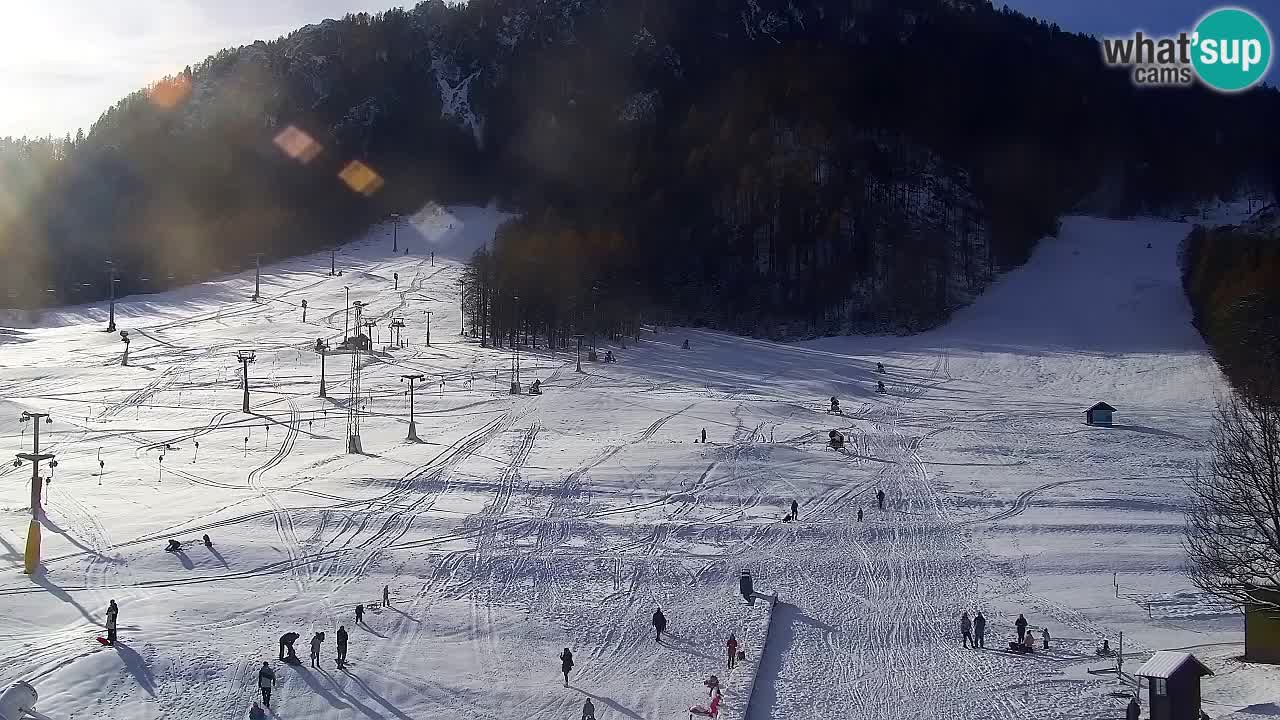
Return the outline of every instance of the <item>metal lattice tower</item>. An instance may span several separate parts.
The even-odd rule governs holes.
[[[353,454],[363,454],[360,432],[360,410],[359,405],[361,393],[361,374],[362,368],[360,356],[361,346],[358,330],[360,326],[360,317],[365,304],[359,300],[352,304],[356,311],[356,318],[357,338],[356,345],[352,350],[349,380],[348,415],[347,433],[348,441],[347,452]]]

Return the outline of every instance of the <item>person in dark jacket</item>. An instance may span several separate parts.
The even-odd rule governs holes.
[[[265,720],[266,714],[260,705],[254,701],[248,715],[249,720]]]
[[[985,635],[986,619],[980,610],[976,615],[973,621],[974,633],[973,646],[975,649],[980,648],[985,648]]]
[[[363,621],[364,608],[363,604],[358,604],[355,608],[355,616],[357,624],[362,623]]]
[[[336,644],[337,642],[337,664],[340,669],[344,666],[346,658],[348,641],[348,633],[343,625],[337,630]]]
[[[114,599],[109,601],[109,605],[106,611],[106,624],[108,644],[114,645],[117,638],[118,607]]]
[[[320,654],[321,648],[324,638],[323,632],[316,632],[313,636],[310,642],[310,658],[312,667],[320,667]]]
[[[279,659],[283,661],[289,661],[291,658],[293,662],[297,662],[297,657],[293,645],[300,636],[298,633],[290,632],[281,636],[279,641],[280,645],[280,650]]]
[[[1028,626],[1028,622],[1022,614],[1019,615],[1015,623],[1018,636],[1018,643],[1023,644],[1027,626]]]
[[[728,668],[733,669],[736,663],[738,643],[734,634],[731,633],[726,643],[726,645],[728,656]]]
[[[267,708],[270,708],[270,704],[272,689],[275,684],[276,680],[275,674],[266,661],[264,661],[262,667],[259,671],[258,676],[258,686],[261,692],[263,703]]]
[[[1126,709],[1126,720],[1139,720],[1141,710],[1136,696],[1131,698]]]
[[[791,514],[793,520],[798,520],[798,503],[794,498],[791,502]]]
[[[972,643],[976,648],[976,643],[973,642],[972,633],[972,623],[968,612],[964,611],[960,619],[960,627],[962,635],[962,639],[963,647],[969,647]]]
[[[652,623],[656,631],[656,641],[661,643],[661,634],[666,629],[667,621],[659,606],[652,617]]]
[[[390,606],[389,585],[384,585],[383,594],[383,602],[384,606]]]
[[[574,665],[573,656],[571,650],[566,647],[560,656],[562,672],[564,676],[564,686],[568,688],[568,676]]]
[[[701,441],[704,445],[707,441],[707,435],[705,427],[701,429]]]
[[[863,520],[863,508],[859,507],[857,516],[858,522],[862,522]]]
[[[878,501],[879,509],[883,511],[884,507],[885,494],[883,490],[879,489],[876,494]]]

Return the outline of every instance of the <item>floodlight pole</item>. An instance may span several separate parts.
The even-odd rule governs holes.
[[[579,374],[583,372],[581,362],[582,343],[584,338],[584,334],[576,334],[573,336],[577,342],[577,366],[576,370]]]
[[[430,327],[431,323],[431,319],[432,311],[427,310],[426,313],[426,332],[425,341],[427,346],[430,347],[431,343]]]
[[[248,365],[256,360],[256,352],[249,350],[242,350],[237,352],[237,358],[242,363],[243,371],[243,397],[242,412],[246,413],[250,413],[249,396],[249,384]]]
[[[260,260],[264,253],[255,253],[253,256],[255,260],[255,292],[251,299],[257,301],[260,297]]]
[[[465,279],[460,279],[458,283],[460,287],[460,295],[459,299],[460,305],[460,336],[465,336],[465,293],[466,283]]]
[[[115,300],[116,270],[114,261],[107,260],[109,275],[109,320],[107,328],[108,333],[116,331],[115,314]]]
[[[52,422],[48,413],[33,413],[24,411],[20,417],[20,422],[33,422],[33,453],[18,453],[14,466],[19,466],[24,459],[32,463],[31,500],[31,518],[25,556],[24,573],[29,575],[34,573],[40,565],[41,553],[41,520],[43,516],[43,510],[41,506],[42,482],[40,475],[40,461],[50,460],[50,467],[54,468],[57,464],[53,454],[41,454],[39,448],[39,436],[40,424],[42,420],[47,424]]]
[[[330,251],[331,255],[331,269],[330,276],[336,276],[336,248],[332,248]]]
[[[394,213],[390,215],[393,222],[393,253],[398,252],[398,224],[400,217],[399,213]]]
[[[350,305],[349,290],[350,290],[349,286],[344,286],[345,296],[345,304],[346,308],[344,314],[344,340],[350,336],[349,329],[350,329],[349,320],[351,304]]]
[[[402,383],[405,379],[409,381],[410,419],[407,439],[413,441],[419,441],[416,431],[416,425],[414,417],[414,383],[425,380],[425,376],[421,374],[406,374],[401,377]]]

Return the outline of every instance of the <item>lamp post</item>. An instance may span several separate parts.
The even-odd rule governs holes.
[[[256,360],[256,353],[251,350],[242,350],[237,352],[237,358],[241,362],[243,369],[243,395],[242,412],[249,413],[250,409],[249,402],[249,386],[248,365]]]
[[[390,215],[393,222],[393,253],[398,252],[398,224],[400,217],[399,213],[394,213]]]
[[[401,377],[402,382],[408,379],[409,385],[410,419],[407,439],[411,441],[419,441],[416,431],[416,425],[414,417],[414,383],[424,381],[425,376],[421,374],[406,374]]]
[[[336,248],[330,248],[331,258],[331,270],[329,274],[331,277],[336,275]]]
[[[430,334],[431,319],[432,311],[427,310],[426,313],[426,329],[425,340],[428,347],[431,345]]]
[[[577,342],[577,366],[576,370],[578,373],[582,373],[581,357],[582,343],[584,338],[584,334],[576,334],[573,336]]]
[[[33,453],[17,453],[14,467],[20,467],[23,460],[32,462],[31,498],[30,505],[32,512],[26,548],[24,567],[24,573],[29,575],[34,573],[40,564],[41,550],[41,520],[44,514],[41,506],[42,480],[39,471],[40,461],[49,460],[51,469],[56,467],[55,455],[47,453],[41,454],[39,448],[39,433],[41,419],[47,424],[53,423],[48,413],[33,413],[25,411],[20,415],[20,422],[33,422]]]

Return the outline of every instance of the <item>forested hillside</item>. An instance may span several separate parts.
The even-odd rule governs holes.
[[[1135,90],[1124,73],[1103,69],[1096,41],[985,3],[951,0],[473,0],[457,7],[438,2],[309,26],[281,39],[222,52],[118,103],[83,135],[58,141],[5,141],[0,149],[0,276],[12,305],[29,307],[106,296],[106,259],[119,268],[122,292],[150,291],[249,264],[251,252],[274,257],[330,246],[395,212],[411,212],[427,202],[499,202],[522,213],[474,263],[468,301],[487,332],[501,336],[514,326],[561,336],[588,327],[618,331],[647,317],[780,337],[929,327],[982,291],[996,273],[1020,263],[1063,213],[1081,205],[1114,213],[1184,207],[1263,174],[1275,147],[1280,94],[1268,88],[1230,97],[1197,90]]]

